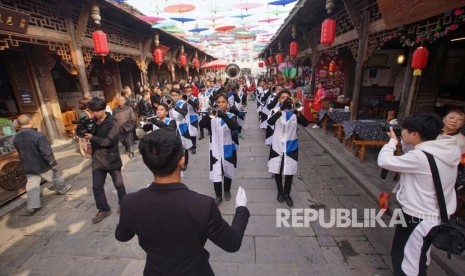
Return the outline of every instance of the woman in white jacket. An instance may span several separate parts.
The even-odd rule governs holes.
[[[437,164],[443,189],[448,216],[453,214],[456,208],[456,194],[454,189],[457,173],[457,166],[460,160],[460,151],[454,138],[446,135],[436,139],[441,132],[443,125],[440,117],[435,114],[416,114],[405,119],[402,123],[402,130],[401,135],[403,144],[413,146],[413,149],[400,156],[394,156],[398,139],[393,130],[388,133],[390,140],[381,150],[378,157],[378,165],[383,168],[401,173],[400,180],[396,187],[397,199],[402,208],[402,212],[407,226],[397,225],[391,250],[391,257],[394,271],[394,275],[425,275],[430,259],[430,250],[432,239],[429,234],[432,228],[440,224],[440,216],[434,184],[428,160],[424,152],[428,152],[433,155]]]

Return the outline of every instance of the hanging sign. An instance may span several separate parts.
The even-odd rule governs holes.
[[[30,15],[12,10],[1,7],[0,8],[0,30],[4,30],[19,33],[27,33],[27,30],[30,18]]]
[[[465,6],[465,0],[442,0],[438,1],[422,0],[378,0],[377,2],[381,12],[383,20],[387,29],[390,29],[418,21],[441,14],[448,11]]]

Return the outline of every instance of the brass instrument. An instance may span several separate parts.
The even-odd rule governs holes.
[[[304,109],[304,105],[303,105],[302,101],[298,100],[300,99],[293,98],[292,101],[293,99],[292,109],[296,109],[295,110],[300,112],[301,111]]]
[[[147,116],[140,116],[139,120],[139,124],[141,128],[147,124],[153,123],[150,121],[155,118],[156,119],[158,119],[158,116],[156,115],[152,115],[154,116],[145,117]]]
[[[213,118],[211,119],[218,117],[218,109],[212,108],[208,111],[210,112],[208,113],[210,118]]]
[[[182,100],[186,102],[187,102],[188,98],[189,98],[187,94],[183,94],[181,97]]]
[[[175,106],[175,102],[173,98],[169,95],[165,95],[163,100],[163,104],[164,102],[170,109],[174,107]]]
[[[240,67],[236,64],[234,63],[230,63],[225,69],[225,73],[227,78],[231,79],[235,79],[239,77],[241,72],[241,71]]]

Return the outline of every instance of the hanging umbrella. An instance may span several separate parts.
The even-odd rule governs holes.
[[[272,11],[274,10],[266,11],[265,14],[269,14],[277,16],[281,14],[286,14],[290,12],[289,10],[281,10],[275,9],[277,10]]]
[[[269,23],[277,20],[281,18],[267,18],[269,19],[264,19],[257,21],[260,22],[265,22]]]
[[[210,16],[212,17],[201,18],[204,20],[209,20],[213,21],[224,18],[224,16]]]
[[[174,4],[176,5],[171,5],[164,8],[165,13],[166,12],[173,13],[183,13],[195,10],[195,6],[194,5],[186,4]]]
[[[226,25],[228,26],[223,26],[215,28],[216,31],[225,32],[229,31],[230,30],[235,29],[235,26],[231,25]]]
[[[155,16],[139,16],[139,18],[143,20],[153,24],[154,23],[158,23],[156,22],[161,21],[165,20],[164,18]]]
[[[250,30],[250,29],[258,27],[260,25],[254,25],[248,24],[250,25],[245,25],[241,28],[247,29],[245,30]]]
[[[240,3],[242,4],[237,4],[230,6],[233,8],[245,10],[247,11],[247,10],[255,8],[262,6],[262,4],[258,3]]]
[[[215,69],[223,69],[229,65],[230,63],[229,61],[223,60],[214,60],[214,61],[207,63],[203,65],[202,64],[202,68]]]
[[[296,1],[298,0],[279,0],[277,1],[269,2],[268,5],[281,5],[285,6],[285,5]]]
[[[230,17],[238,18],[242,19],[253,15],[254,14],[243,14],[239,15],[234,15]]]
[[[172,21],[168,21],[164,22],[158,23],[154,25],[152,25],[152,28],[162,28],[174,26],[176,23]]]
[[[208,28],[196,28],[188,30],[190,32],[199,33],[210,29]]]
[[[177,21],[184,23],[187,22],[194,21],[196,20],[192,18],[176,17],[172,17],[169,19]]]

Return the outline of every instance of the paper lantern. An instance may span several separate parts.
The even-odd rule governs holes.
[[[280,53],[279,52],[276,56],[276,60],[277,64],[281,64],[283,61],[283,55]]]
[[[94,41],[94,50],[96,55],[101,55],[103,56],[108,54],[109,53],[108,46],[107,37],[105,33],[101,30],[97,30],[92,33],[93,43]]]
[[[328,18],[329,19],[324,20],[322,24],[321,30],[321,34],[320,43],[324,45],[330,45],[334,42],[336,33],[336,21]]]
[[[269,64],[270,66],[274,63],[274,59],[273,56],[269,56],[271,57],[268,57]]]
[[[333,60],[332,60],[329,65],[329,70],[328,70],[330,75],[332,76],[336,70],[337,69],[337,65],[335,61]]]
[[[258,64],[259,68],[263,68],[263,64],[264,66],[263,62],[259,62]]]
[[[291,58],[296,58],[298,53],[298,49],[299,45],[297,41],[294,41],[290,43],[290,49],[289,54]]]
[[[163,52],[160,48],[156,48],[153,53],[153,57],[156,64],[160,67],[163,62],[164,56],[163,57]]]
[[[426,48],[422,47],[418,47],[414,52],[412,58],[411,65],[414,70],[413,76],[420,76],[421,74],[421,70],[426,66],[428,58],[428,51]]]
[[[179,59],[180,66],[182,67],[186,66],[187,62],[187,58],[185,54],[181,53],[183,54],[180,54]]]

